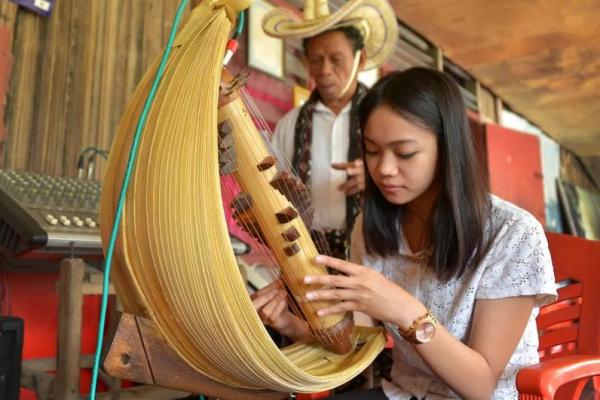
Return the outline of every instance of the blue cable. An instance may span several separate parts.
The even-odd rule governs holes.
[[[234,33],[233,38],[236,39],[241,35],[243,29],[245,16],[245,12],[243,10],[239,12],[238,17],[237,25]]]
[[[110,270],[115,244],[119,229],[119,221],[121,220],[124,203],[126,196],[137,154],[142,131],[146,123],[147,115],[154,100],[158,86],[161,80],[167,63],[180,21],[182,15],[189,0],[182,0],[177,10],[171,30],[170,35],[152,86],[150,91],[146,99],[143,110],[139,117],[135,133],[128,158],[125,174],[122,183],[118,202],[106,255],[104,268],[103,287],[97,346],[94,362],[91,386],[89,400],[95,400],[98,375],[104,331],[108,298]]]

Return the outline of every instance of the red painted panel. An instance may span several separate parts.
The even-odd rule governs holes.
[[[486,124],[486,135],[487,158],[490,188],[492,193],[519,206],[534,215],[545,226],[545,210],[540,145],[538,137],[509,129],[493,124]]]
[[[57,354],[58,302],[57,286],[58,272],[43,273],[23,272],[8,272],[3,286],[5,291],[3,298],[2,311],[23,319],[24,325],[23,359],[46,358],[55,358]],[[95,354],[99,320],[100,302],[100,296],[85,296],[82,311],[82,354]],[[88,392],[89,388],[91,375],[89,371],[82,371],[81,378],[82,393]],[[36,398],[31,391],[22,390],[21,400],[32,400]]]

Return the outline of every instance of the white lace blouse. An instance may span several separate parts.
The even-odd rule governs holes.
[[[467,342],[476,299],[495,299],[519,296],[535,295],[536,305],[529,319],[524,333],[504,372],[500,378],[492,399],[518,399],[514,378],[519,369],[538,362],[538,337],[535,320],[539,306],[555,300],[556,292],[552,265],[547,243],[542,226],[531,214],[504,200],[491,195],[492,211],[486,227],[486,234],[497,233],[489,251],[481,263],[472,274],[445,283],[437,279],[431,271],[416,263],[407,243],[402,237],[398,256],[385,258],[370,256],[365,252],[362,228],[362,214],[356,221],[352,237],[351,261],[373,268],[408,291],[428,307],[446,329],[459,340]],[[446,385],[439,381],[410,345],[399,336],[395,326],[386,323],[386,328],[394,336],[393,363],[391,374],[391,382],[383,381],[383,388],[387,398],[394,400],[410,399],[413,395],[420,399],[432,400],[458,398]]]

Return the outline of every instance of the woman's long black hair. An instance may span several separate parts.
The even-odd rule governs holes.
[[[427,225],[427,235],[432,252],[431,265],[437,277],[445,281],[471,271],[477,267],[487,251],[488,245],[484,232],[490,206],[486,176],[475,153],[472,135],[469,126],[463,99],[457,84],[448,76],[436,70],[424,68],[413,68],[400,72],[392,73],[381,80],[366,94],[359,107],[359,121],[363,133],[369,117],[378,106],[388,106],[404,118],[437,134],[439,175],[441,190]],[[367,252],[383,257],[398,254],[402,225],[391,221],[401,222],[404,207],[387,202],[367,172],[365,194],[363,230]]]

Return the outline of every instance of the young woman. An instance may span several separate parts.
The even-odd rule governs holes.
[[[341,394],[337,399],[441,399],[452,398],[475,399],[516,399],[515,375],[520,368],[537,362],[538,337],[535,322],[538,307],[555,299],[556,293],[550,256],[542,226],[527,212],[488,193],[481,167],[477,163],[462,97],[457,85],[443,73],[423,68],[416,68],[388,75],[367,93],[359,108],[365,149],[364,161],[368,171],[363,214],[357,219],[352,238],[351,262],[318,255],[316,261],[340,271],[345,275],[307,276],[304,282],[334,288],[306,293],[309,299],[340,299],[336,305],[319,311],[322,315],[353,310],[357,324],[383,324],[395,339],[391,382],[384,381],[382,388],[367,392]],[[294,340],[308,340],[310,334],[305,324],[288,311],[284,292],[275,282],[257,293],[252,299],[263,321]]]

